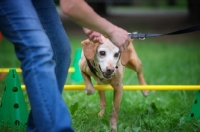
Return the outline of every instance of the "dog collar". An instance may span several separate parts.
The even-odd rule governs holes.
[[[94,67],[91,63],[90,60],[87,60],[87,65],[88,63],[89,68],[94,75],[100,79],[100,81],[104,80],[104,79],[100,73],[101,77],[98,75],[100,72],[100,66],[96,66],[94,62],[93,61],[94,65]],[[98,69],[98,70],[97,71],[97,69]]]

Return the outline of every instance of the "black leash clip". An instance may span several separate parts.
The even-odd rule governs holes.
[[[139,33],[138,35],[140,40],[145,40],[146,36],[147,35],[143,33]]]
[[[136,38],[141,40],[145,40],[146,38],[146,34],[142,33],[132,32],[134,33],[128,33],[131,39],[135,39]]]

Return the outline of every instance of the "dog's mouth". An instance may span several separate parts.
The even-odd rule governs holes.
[[[108,79],[112,78],[113,71],[112,73],[110,72],[103,72],[101,69],[100,65],[99,64],[99,68],[104,78]]]
[[[102,72],[102,74],[104,78],[108,79],[112,78],[112,73],[110,73]]]

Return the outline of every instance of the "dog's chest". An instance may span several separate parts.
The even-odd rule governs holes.
[[[108,79],[103,78],[93,77],[97,83],[98,82],[100,84],[109,84]]]

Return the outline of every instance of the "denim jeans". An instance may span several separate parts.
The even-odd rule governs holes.
[[[15,51],[18,58],[21,62],[22,73],[25,85],[27,90],[28,96],[30,101],[31,109],[28,120],[27,129],[28,132],[73,132],[71,124],[71,117],[68,109],[62,97],[62,90],[65,83],[68,71],[69,65],[70,67],[71,50],[70,44],[55,7],[53,0],[0,0],[0,30],[6,38],[14,44]]]

